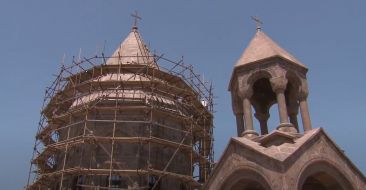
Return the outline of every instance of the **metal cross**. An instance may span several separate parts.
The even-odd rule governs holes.
[[[256,23],[256,28],[257,30],[261,30],[261,26],[263,23],[259,18],[255,16],[251,16],[252,20],[254,20]]]
[[[139,16],[137,11],[134,11],[136,12],[130,15],[133,17],[134,17],[134,26],[132,27],[137,27],[137,24],[138,20],[142,20],[143,19]]]

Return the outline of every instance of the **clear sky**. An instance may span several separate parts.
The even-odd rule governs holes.
[[[58,71],[62,57],[66,53],[66,63],[82,49],[82,56],[93,56],[106,41],[106,54],[110,54],[130,31],[132,20],[130,15],[134,10],[138,10],[143,19],[139,24],[139,31],[144,39],[156,52],[163,53],[169,58],[177,60],[183,55],[186,64],[192,64],[197,71],[213,82],[216,96],[215,131],[215,149],[216,161],[220,156],[230,137],[236,134],[235,119],[232,113],[230,96],[227,89],[233,66],[255,32],[255,25],[249,16],[258,15],[264,22],[263,29],[271,38],[296,57],[309,68],[308,79],[310,92],[309,105],[313,127],[323,127],[362,172],[366,174],[366,123],[366,102],[366,65],[364,57],[366,53],[366,1],[360,0],[349,1],[327,0],[296,1],[290,0],[267,1],[261,0],[245,1],[241,0],[231,1],[205,0],[166,1],[79,0],[47,1],[36,0],[28,1],[2,0],[0,4],[0,52],[1,58],[0,79],[1,83],[0,98],[1,131],[0,136],[0,189],[20,189],[25,185],[45,87],[49,85]],[[269,125],[273,128],[278,124],[276,119],[271,119]]]

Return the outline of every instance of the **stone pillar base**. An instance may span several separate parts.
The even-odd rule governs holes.
[[[249,139],[254,139],[252,138],[258,137],[258,133],[256,131],[252,130],[245,130],[241,135],[241,136]]]
[[[298,132],[292,123],[280,123],[278,127],[277,126],[277,130],[284,132],[291,133],[298,133]]]

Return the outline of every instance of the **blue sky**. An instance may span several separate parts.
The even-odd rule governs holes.
[[[197,71],[213,82],[216,96],[215,131],[215,144],[216,160],[219,158],[230,137],[235,135],[235,119],[232,113],[230,96],[227,89],[233,66],[255,32],[255,25],[249,16],[258,15],[264,22],[263,29],[271,38],[296,57],[309,68],[308,78],[310,91],[309,106],[313,127],[323,127],[326,131],[346,153],[362,172],[366,173],[366,152],[364,147],[366,143],[365,104],[366,90],[366,64],[364,60],[366,37],[366,1],[325,1],[266,1],[262,0],[244,1],[193,0],[179,1],[133,1],[111,0],[107,1],[83,0],[45,1],[47,0],[19,1],[2,0],[0,4],[0,51],[1,59],[0,78],[1,84],[0,102],[1,128],[0,139],[1,163],[0,182],[2,189],[20,189],[25,185],[41,106],[45,88],[49,85],[58,71],[62,57],[66,53],[66,63],[82,49],[82,56],[92,56],[106,43],[106,54],[110,54],[130,31],[132,20],[130,14],[137,9],[143,18],[139,25],[139,30],[144,39],[156,52],[163,53],[169,58],[177,60],[183,55],[186,64],[192,64]],[[271,119],[269,124],[273,129],[279,120]],[[277,119],[277,112],[272,115]]]

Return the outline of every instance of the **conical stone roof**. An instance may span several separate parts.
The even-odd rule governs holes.
[[[235,65],[235,67],[239,67],[247,64],[255,62],[272,57],[281,57],[294,63],[302,67],[303,67],[307,68],[299,61],[293,56],[285,50],[283,49],[275,42],[262,31],[258,29],[255,35],[252,39],[247,47],[244,51],[240,58]]]
[[[153,67],[157,67],[157,63],[156,65],[154,58],[151,54],[149,50],[143,41],[138,31],[137,32],[137,27],[133,27],[132,30],[115,51],[112,55],[107,61],[106,63],[107,65],[128,64],[132,64],[147,65]]]

